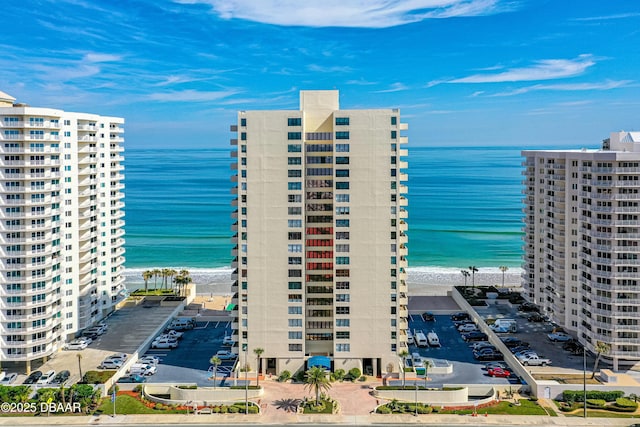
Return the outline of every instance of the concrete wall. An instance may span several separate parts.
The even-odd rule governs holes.
[[[536,384],[536,390],[535,395],[539,397],[549,397],[552,399],[558,399],[562,397],[562,392],[565,390],[570,390],[583,391],[583,384],[561,384],[554,381],[541,381]],[[640,395],[640,386],[618,386],[614,384],[606,385],[597,385],[587,384],[587,392],[592,390],[607,391],[623,391],[627,395],[632,394]]]
[[[143,389],[144,397],[147,399],[157,403],[169,404],[183,404],[188,402],[197,403],[201,405],[224,404],[231,402],[243,401],[245,398],[245,389],[230,389],[226,387],[219,388],[199,387],[196,389],[182,389],[172,384],[146,384]],[[261,388],[258,390],[248,390],[247,395],[249,399],[255,399],[261,397],[265,391]],[[153,395],[171,395],[170,399],[159,398]],[[184,384],[186,386],[195,384]]]
[[[442,388],[450,388],[456,390],[445,390],[441,389],[427,390],[417,390],[417,397],[418,402],[440,406],[472,406],[475,404],[480,405],[494,401],[497,397],[497,388],[491,385],[458,385],[444,384]],[[416,400],[416,390],[379,390],[375,389],[374,393],[376,397],[388,400],[396,399],[407,402],[411,402]],[[470,401],[468,396],[486,396],[482,398]]]

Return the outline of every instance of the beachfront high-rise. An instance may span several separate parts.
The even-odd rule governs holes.
[[[16,103],[13,97],[0,91],[0,192],[0,362],[21,362],[30,370],[32,361],[48,358],[79,331],[95,323],[113,310],[124,289],[123,265],[124,261],[123,160],[123,119],[84,113],[72,113],[50,108],[36,108]]]
[[[523,282],[529,299],[539,305],[557,323],[571,332],[590,350],[594,352],[598,342],[608,344],[610,351],[602,357],[612,361],[616,370],[620,364],[630,365],[640,361],[640,132],[615,132],[596,150],[523,151],[525,221]]]
[[[260,373],[294,372],[306,368],[309,357],[317,356],[311,364],[332,364],[334,369],[358,368],[369,375],[398,370],[398,353],[407,349],[406,332],[408,321],[406,271],[407,259],[406,162],[407,150],[402,148],[408,138],[401,133],[408,126],[400,122],[400,112],[396,109],[340,110],[338,90],[323,91],[300,91],[300,110],[240,111],[232,129],[238,136],[231,142],[239,148],[231,154],[237,161],[232,164],[235,200],[233,280],[234,302],[237,306],[233,328],[241,363],[245,363],[243,348],[248,352],[247,363],[255,370],[257,360],[252,350],[262,348]]]

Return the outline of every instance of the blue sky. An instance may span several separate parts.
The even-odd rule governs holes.
[[[229,147],[230,129],[237,110],[264,109],[298,109],[298,90],[340,89],[342,108],[401,108],[411,145],[509,145],[529,148],[547,145],[595,146],[612,131],[640,129],[640,2],[633,0],[244,0],[22,0],[3,3],[0,19],[0,90],[31,105],[125,117],[126,144],[131,147]]]

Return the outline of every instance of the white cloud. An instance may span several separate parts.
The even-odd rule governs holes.
[[[409,89],[407,86],[402,83],[398,82],[396,82],[390,85],[392,86],[388,89],[381,90],[374,92],[377,93],[389,93],[393,92],[404,91]]]
[[[348,66],[323,66],[315,64],[311,64],[306,68],[310,71],[325,73],[347,73],[352,71],[352,68]]]
[[[607,20],[622,19],[639,17],[640,13],[626,13],[624,14],[618,14],[598,16],[581,18],[575,18],[574,21],[596,21]]]
[[[112,62],[119,61],[123,58],[118,55],[107,54],[95,53],[89,53],[84,56],[84,61],[93,63],[100,62]]]
[[[214,101],[228,97],[237,94],[238,91],[229,90],[217,91],[205,91],[185,90],[183,91],[171,91],[154,93],[147,95],[147,99],[154,101],[171,102],[203,102]]]
[[[597,83],[580,83],[535,85],[516,89],[512,91],[498,93],[490,96],[495,97],[513,96],[536,91],[575,91],[604,90],[609,90],[627,86],[633,82],[629,80],[624,80],[618,81],[606,80],[605,82]]]
[[[188,4],[208,4],[218,16],[224,19],[239,19],[284,26],[333,27],[386,28],[421,21],[426,19],[489,15],[514,9],[518,2],[513,0],[307,0],[303,2],[294,0],[173,0],[177,3]]]
[[[595,61],[591,55],[581,55],[574,59],[550,59],[538,61],[530,67],[514,68],[498,73],[490,73],[476,74],[466,77],[458,79],[450,80],[449,83],[493,83],[544,80],[571,77],[582,74],[588,68],[595,65]]]

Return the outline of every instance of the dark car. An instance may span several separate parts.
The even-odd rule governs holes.
[[[90,338],[91,340],[95,340],[97,339],[99,335],[95,332],[91,331],[84,331],[82,335],[84,337]]]
[[[33,371],[25,380],[22,384],[35,384],[42,377],[43,373],[40,371]]]
[[[484,333],[479,331],[472,331],[462,335],[463,340],[468,342],[469,341],[486,341],[488,340],[488,336]]]
[[[517,346],[509,348],[510,351],[515,354],[516,353],[523,351],[529,350],[531,346],[527,345],[520,345],[518,346]]]
[[[434,321],[435,319],[435,317],[433,313],[429,312],[424,312],[422,315],[423,320],[426,321]]]
[[[504,356],[499,352],[490,352],[492,353],[479,354],[479,355],[475,357],[478,361],[499,361],[504,360]]]
[[[57,373],[51,382],[53,384],[57,384],[61,385],[63,384],[69,379],[70,375],[70,371],[66,370],[64,370]]]
[[[146,378],[142,376],[135,374],[134,374],[127,376],[123,377],[118,380],[118,383],[141,383],[146,382]]]
[[[459,327],[459,326],[467,324],[475,324],[475,322],[473,320],[469,319],[465,319],[463,320],[453,321],[453,324],[457,330]]]
[[[523,342],[521,340],[515,337],[502,337],[501,340],[507,347],[514,347],[519,345]]]
[[[505,369],[509,369],[509,367],[506,363],[499,361],[493,361],[495,362],[490,362],[484,365],[483,369],[488,370],[486,369],[499,367]]]
[[[539,308],[534,304],[527,302],[525,302],[518,307],[519,310],[525,312],[539,312]]]
[[[509,297],[509,302],[512,304],[519,304],[525,301],[524,297],[518,293],[512,293]]]
[[[570,352],[574,354],[578,354],[582,353],[583,349],[582,343],[581,345],[578,340],[573,340],[573,339],[568,341],[563,344],[563,349]]]
[[[455,321],[466,320],[470,320],[470,316],[468,313],[464,312],[459,312],[452,315],[451,314],[451,319]]]
[[[536,312],[529,314],[526,319],[530,322],[544,322],[545,320],[545,318],[540,314]]]

